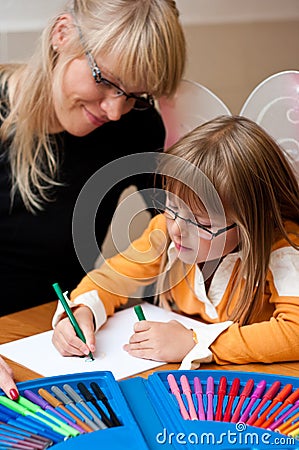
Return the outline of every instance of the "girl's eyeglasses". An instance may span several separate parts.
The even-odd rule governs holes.
[[[179,218],[185,222],[187,226],[190,230],[190,232],[197,232],[202,239],[211,240],[225,232],[236,227],[237,226],[236,222],[226,227],[216,230],[218,231],[213,231],[202,225],[188,218],[181,217],[178,212],[173,210],[164,204],[156,200],[155,201],[155,209],[159,212],[165,215],[166,218],[174,221]]]

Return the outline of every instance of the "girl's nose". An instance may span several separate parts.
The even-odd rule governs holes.
[[[173,235],[178,236],[186,236],[187,232],[188,234],[187,224],[184,220],[178,217],[176,219],[172,221],[172,231]]]

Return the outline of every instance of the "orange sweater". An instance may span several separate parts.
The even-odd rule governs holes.
[[[273,246],[267,278],[267,289],[264,295],[262,312],[256,317],[252,317],[249,325],[241,326],[234,322],[214,340],[209,347],[214,360],[219,364],[260,362],[269,363],[283,361],[299,360],[299,252],[289,245],[284,239]],[[159,274],[162,255],[166,250],[167,234],[165,219],[162,214],[152,219],[149,225],[140,238],[134,241],[126,251],[109,259],[99,268],[88,273],[71,294],[71,300],[76,299],[77,304],[89,291],[95,291],[103,305],[108,316],[113,314],[114,310],[127,301],[128,297],[134,293],[138,287],[153,283]],[[228,297],[231,290],[233,274],[238,268],[240,258],[238,253],[226,255],[215,273],[209,290],[206,294],[202,285],[198,282],[199,270],[196,265],[185,268],[180,260],[176,259],[169,269],[169,275],[172,285],[171,293],[176,309],[189,315],[194,315],[201,321],[212,324],[220,323],[228,320],[226,309]],[[294,240],[296,236],[290,232],[299,233],[299,226],[289,222],[286,228]],[[299,236],[295,240],[299,245]]]

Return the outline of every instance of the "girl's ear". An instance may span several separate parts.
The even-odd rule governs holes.
[[[53,28],[52,33],[52,46],[55,51],[58,51],[63,48],[68,41],[70,35],[73,31],[73,26],[74,28],[72,16],[68,14],[64,14],[58,18]]]

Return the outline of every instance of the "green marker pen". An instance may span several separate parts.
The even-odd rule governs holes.
[[[30,411],[22,405],[17,402],[19,401],[14,401],[4,396],[0,396],[0,404],[26,417],[27,416],[31,417],[45,424],[51,428],[54,431],[64,436],[69,437],[70,437],[70,433],[66,431],[62,428],[56,425],[51,421],[49,421],[45,419],[39,415]]]
[[[74,316],[71,309],[68,304],[66,300],[58,283],[55,283],[52,285],[70,321],[78,337],[85,343],[86,343],[86,339],[82,331],[79,326],[79,325]],[[91,360],[94,360],[93,354],[89,351],[89,356]]]
[[[33,413],[35,413],[55,423],[61,428],[65,430],[70,436],[78,436],[80,433],[76,430],[52,414],[48,413],[48,412],[43,410],[40,406],[34,403],[30,400],[20,395],[17,403]]]
[[[134,309],[137,316],[140,322],[142,320],[146,320],[146,319],[143,312],[141,305],[137,305],[133,307],[135,308]]]

